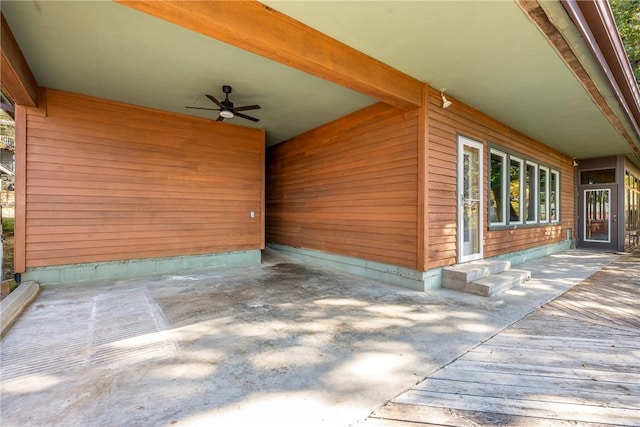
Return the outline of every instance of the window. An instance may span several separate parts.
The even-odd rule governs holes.
[[[559,182],[559,172],[552,170],[550,171],[549,196],[549,208],[550,212],[549,215],[550,221],[555,222],[559,221],[559,197],[560,193]]]
[[[539,169],[539,208],[540,222],[542,223],[549,222],[549,206],[548,202],[549,186],[548,175],[549,177],[549,169],[541,166]]]
[[[526,215],[525,220],[528,223],[537,222],[537,164],[527,161],[526,163],[524,195],[525,203],[525,211]]]
[[[628,245],[637,245],[638,243],[635,237],[638,230],[640,230],[640,195],[639,180],[633,175],[631,171],[625,171],[625,200],[624,204],[625,210],[625,230],[627,233],[628,239],[626,243]]]
[[[488,214],[491,226],[496,227],[514,225],[545,224],[558,222],[560,217],[560,172],[546,166],[540,165],[536,162],[507,153],[495,148],[491,148],[489,158],[489,210]]]
[[[507,175],[506,170],[506,154],[495,150],[491,150],[490,159],[490,174],[489,211],[490,223],[493,225],[506,225],[506,205],[505,201],[506,191],[506,179]]]
[[[511,223],[522,223],[522,211],[521,207],[522,193],[522,185],[521,185],[523,174],[523,160],[513,157],[510,158],[509,189],[510,210],[509,221]]]
[[[615,168],[611,169],[605,169],[597,170],[581,171],[580,176],[580,181],[582,185],[597,184],[612,183],[616,182],[615,172]]]

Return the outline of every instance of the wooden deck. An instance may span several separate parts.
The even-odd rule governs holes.
[[[364,424],[368,426],[411,427],[440,425],[453,426],[584,426],[607,425],[640,426],[640,258],[628,256],[621,259],[469,352],[372,413]]]

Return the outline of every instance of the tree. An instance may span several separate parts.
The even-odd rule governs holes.
[[[0,109],[0,148],[8,149],[14,151],[15,126],[14,121],[5,111],[1,110]]]
[[[618,29],[638,85],[640,86],[640,0],[609,0]]]

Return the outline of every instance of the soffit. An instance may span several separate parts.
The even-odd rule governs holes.
[[[624,139],[617,133],[567,66],[542,34],[530,21],[514,1],[342,1],[332,2],[314,1],[296,2],[265,0],[265,4],[437,88],[447,88],[447,93],[526,134],[575,157],[592,157],[616,153],[632,153]]]
[[[224,122],[266,129],[268,144],[276,143],[376,102],[371,98],[204,36],[112,2],[53,2],[9,1],[3,0],[2,10],[40,86],[49,87],[184,114],[215,119],[218,113],[188,109],[184,106],[217,107],[203,95],[210,94],[221,100],[225,98],[220,86],[227,84],[234,88],[230,98],[236,106],[259,104],[263,109],[246,113],[260,119],[258,123],[236,118]]]
[[[215,118],[215,113],[184,109],[186,105],[213,107],[203,94],[221,97],[220,85],[229,84],[235,88],[231,99],[238,105],[259,103],[263,109],[250,113],[262,120],[257,124],[235,118],[231,123],[265,128],[269,144],[276,143],[377,101],[371,98],[125,7],[111,2],[18,2],[3,0],[2,10],[37,80],[40,85],[185,114]],[[575,157],[590,157],[631,152],[622,137],[615,131],[568,68],[546,40],[515,3],[508,1],[306,1],[294,2],[264,1],[267,5],[437,88],[445,87],[450,95],[496,118],[511,127]]]

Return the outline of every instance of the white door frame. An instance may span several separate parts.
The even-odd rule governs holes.
[[[457,236],[458,262],[461,263],[483,258],[483,251],[484,207],[483,203],[484,193],[484,174],[483,170],[484,158],[484,148],[483,144],[463,136],[458,136],[457,169],[457,209],[458,213],[457,218]],[[474,197],[466,198],[464,192],[464,186],[465,180],[464,155],[466,146],[472,150],[477,150],[478,159],[477,166],[477,189],[478,193]],[[477,203],[477,226],[476,228],[477,250],[469,254],[465,246],[465,211],[464,206],[469,203]]]

